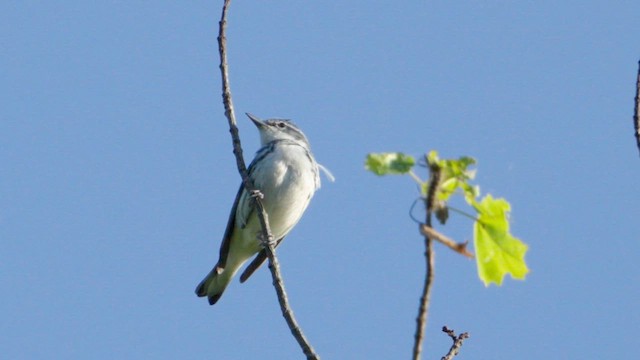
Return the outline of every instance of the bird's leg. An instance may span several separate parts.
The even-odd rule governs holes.
[[[262,232],[257,235],[258,239],[265,248],[269,245],[270,245],[275,248],[276,242],[272,235],[270,233],[268,238],[266,240],[264,235]],[[259,189],[255,189],[250,191],[250,196],[255,199],[260,199],[260,200],[264,199],[264,195]]]

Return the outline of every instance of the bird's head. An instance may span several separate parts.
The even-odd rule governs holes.
[[[262,120],[254,115],[248,113],[246,114],[251,121],[255,124],[259,131],[262,145],[263,146],[273,141],[280,140],[291,140],[302,143],[305,147],[309,148],[309,142],[304,134],[294,123],[289,120],[283,119],[274,119]]]

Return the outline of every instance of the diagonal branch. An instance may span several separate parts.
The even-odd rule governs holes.
[[[433,241],[429,235],[425,235],[425,245],[426,273],[425,280],[420,302],[418,313],[416,320],[416,331],[414,336],[413,359],[417,360],[421,358],[423,340],[426,326],[432,286],[434,277],[434,262]],[[426,199],[426,226],[430,228],[435,201],[435,194],[441,178],[441,169],[435,164],[430,166],[430,173],[429,186]]]
[[[442,329],[442,331],[448,334],[452,339],[453,343],[449,351],[445,356],[440,359],[442,360],[451,360],[458,354],[464,340],[469,338],[469,333],[465,332],[457,336],[454,331],[445,326]]]
[[[635,103],[634,114],[634,122],[635,136],[638,148],[640,151],[640,60],[638,66],[638,71],[636,85]]]
[[[238,169],[246,191],[254,195],[253,197],[262,229],[262,237],[267,256],[269,260],[269,265],[282,313],[295,339],[308,359],[320,359],[304,335],[295,318],[289,304],[275,251],[274,243],[268,220],[268,216],[261,201],[261,193],[254,186],[250,178],[243,158],[242,149],[235,117],[229,81],[226,47],[226,15],[231,0],[225,0],[219,25],[218,47],[220,58],[220,68],[222,79],[222,92],[223,102],[230,129],[233,145],[233,152],[235,156]]]
[[[467,250],[468,242],[458,243],[441,233],[432,228],[422,224],[420,226],[420,231],[423,236],[427,236],[439,242],[448,247],[454,251],[460,254],[469,258],[474,258],[474,254]]]

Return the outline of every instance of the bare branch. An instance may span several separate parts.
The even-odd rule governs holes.
[[[295,339],[308,359],[320,359],[304,335],[297,322],[290,307],[281,275],[278,261],[275,252],[273,237],[269,226],[268,217],[261,200],[261,192],[255,188],[250,178],[243,158],[242,149],[235,117],[229,81],[226,47],[226,14],[231,1],[225,0],[219,25],[218,47],[220,58],[220,69],[222,77],[222,92],[223,102],[231,133],[233,145],[233,152],[235,156],[238,169],[246,191],[257,195],[253,197],[262,229],[262,238],[269,262],[269,268],[271,272],[279,303],[284,317]]]
[[[448,334],[452,339],[453,343],[449,351],[445,356],[440,359],[443,360],[452,360],[459,352],[463,342],[465,339],[469,338],[469,334],[466,332],[462,333],[458,336],[456,336],[455,332],[446,326],[442,327],[442,331]]]
[[[420,231],[423,236],[427,236],[443,244],[451,249],[456,252],[469,258],[474,258],[474,254],[467,250],[468,242],[458,243],[432,228],[422,224],[420,226]]]
[[[635,136],[638,148],[640,151],[640,60],[638,64],[638,69],[636,87],[635,103],[634,114],[634,122]]]
[[[434,277],[434,254],[432,246],[433,242],[430,236],[425,235],[425,247],[426,271],[425,280],[420,302],[418,313],[416,320],[416,329],[414,337],[413,355],[413,359],[417,360],[421,358],[422,348],[426,326],[432,286]],[[430,176],[428,192],[425,200],[426,206],[426,226],[431,228],[431,222],[435,201],[435,195],[441,176],[441,169],[435,165],[430,166]]]
[[[295,318],[290,306],[280,271],[278,260],[275,253],[274,243],[270,242],[265,247],[267,255],[269,258],[269,268],[272,274],[273,284],[276,290],[281,310],[284,317],[294,337],[297,341],[307,359],[319,360],[320,358],[302,331]]]
[[[242,178],[245,188],[249,191],[255,191],[251,182],[248,176],[246,166],[244,160],[237,126],[229,81],[228,68],[226,50],[226,15],[230,0],[225,0],[223,7],[221,19],[219,22],[219,34],[217,39],[220,59],[220,63],[219,67],[221,72],[222,86],[222,95],[225,112],[228,121],[233,144],[233,152],[235,156],[238,169]]]

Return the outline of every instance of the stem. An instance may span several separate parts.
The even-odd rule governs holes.
[[[420,231],[424,236],[428,236],[433,239],[439,242],[448,247],[452,250],[456,252],[469,258],[473,258],[475,256],[470,252],[467,249],[468,242],[458,243],[444,235],[432,228],[425,225],[420,226]]]
[[[638,71],[636,85],[636,93],[635,97],[634,120],[635,135],[638,148],[640,151],[640,60],[638,66]]]
[[[429,235],[425,235],[425,249],[426,271],[424,285],[420,301],[418,313],[416,320],[416,329],[414,337],[413,356],[414,360],[420,359],[423,348],[424,335],[426,327],[432,287],[434,276],[434,261],[433,242]],[[441,169],[435,165],[430,167],[430,181],[427,196],[425,200],[426,204],[426,216],[425,223],[427,227],[431,227],[431,222],[435,199],[435,194],[440,181],[441,173]]]
[[[457,208],[448,206],[448,209],[453,211],[470,219],[474,221],[479,221],[479,219],[470,214],[458,209]]]
[[[408,174],[420,185],[421,185],[425,182],[411,170],[409,170]]]

